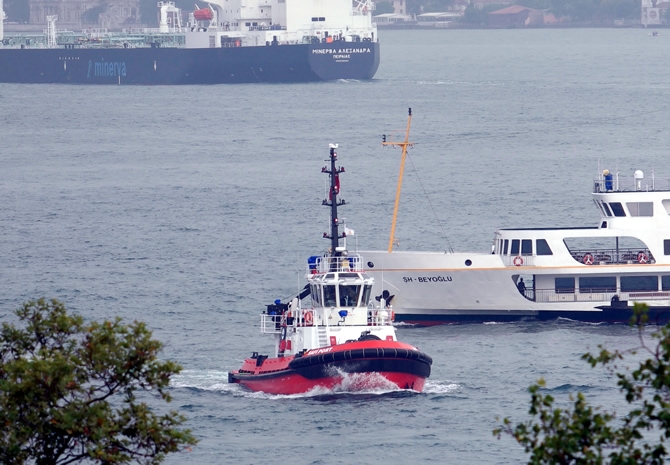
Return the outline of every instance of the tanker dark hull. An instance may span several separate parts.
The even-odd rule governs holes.
[[[193,49],[181,48],[108,48],[0,49],[0,83],[128,84],[149,85],[251,83],[261,82],[272,83],[292,83],[326,81],[342,79],[363,80],[372,79],[379,65],[379,44],[367,41],[361,42],[339,42],[330,43]]]

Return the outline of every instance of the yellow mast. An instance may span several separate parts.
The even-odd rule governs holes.
[[[393,248],[394,236],[398,210],[405,163],[407,148],[413,146],[414,144],[408,141],[410,129],[412,114],[411,108],[408,109],[408,119],[405,138],[403,142],[386,141],[386,137],[384,134],[382,145],[398,146],[402,147],[402,154],[398,180],[396,194],[393,216],[388,251],[390,254]]]

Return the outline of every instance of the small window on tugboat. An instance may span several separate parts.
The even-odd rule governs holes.
[[[669,291],[670,289],[670,276],[662,276],[661,278],[661,282],[662,290],[665,291]]]
[[[519,253],[520,240],[516,239],[514,239],[513,241],[512,239],[511,251],[511,255],[518,255]]]
[[[345,307],[351,307],[357,305],[361,286],[355,285],[343,286],[345,285],[339,285],[339,290],[340,306]]]
[[[665,239],[664,242],[664,255],[670,255],[670,239]]]
[[[621,203],[619,202],[611,202],[610,205],[615,217],[624,217],[627,215],[626,214]]]
[[[504,240],[503,255],[507,255],[508,253],[509,240],[507,239]]]
[[[361,302],[361,306],[368,306],[371,294],[372,289],[372,285],[365,285],[364,287],[363,294]]]
[[[523,241],[522,239],[522,244],[521,251],[522,255],[532,255],[533,253],[532,240],[530,239],[524,239]]]
[[[538,239],[536,242],[536,251],[537,255],[553,255],[553,253],[550,247],[545,239]]]
[[[332,285],[323,285],[324,291],[324,307],[335,307],[337,303],[336,298],[336,289],[335,291],[336,286]]]

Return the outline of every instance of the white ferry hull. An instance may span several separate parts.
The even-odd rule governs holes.
[[[670,320],[670,292],[622,292],[618,290],[590,293],[560,293],[529,288],[525,296],[520,293],[516,284],[520,276],[533,276],[533,282],[552,281],[556,277],[572,275],[584,276],[631,275],[646,273],[670,273],[670,266],[653,264],[598,266],[588,266],[576,262],[571,266],[505,266],[500,255],[462,253],[362,251],[366,266],[365,271],[375,279],[373,294],[380,295],[385,291],[394,296],[392,302],[396,321],[424,325],[447,324],[471,322],[496,322],[535,319],[543,320],[561,318],[592,322],[630,322],[633,302],[647,303],[650,307],[650,321],[657,322]],[[616,295],[621,301],[613,305],[612,298]]]

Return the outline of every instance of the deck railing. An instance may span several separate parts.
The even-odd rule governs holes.
[[[631,301],[636,300],[640,301],[657,300],[666,300],[670,299],[670,291],[642,291],[620,292],[613,290],[593,290],[593,292],[580,292],[580,290],[573,290],[557,291],[553,289],[526,289],[525,297],[536,302],[544,303],[555,302],[587,302],[591,301],[598,302],[610,302],[615,295],[622,301],[628,300]]]
[[[327,309],[299,308],[283,314],[275,314],[261,313],[260,324],[261,333],[266,334],[280,334],[284,326],[295,327],[329,326],[329,318],[325,313]],[[392,324],[393,318],[393,314],[392,309],[367,308],[367,326],[382,326]],[[364,311],[364,308],[357,308],[357,311]],[[318,324],[323,321],[327,324]]]

